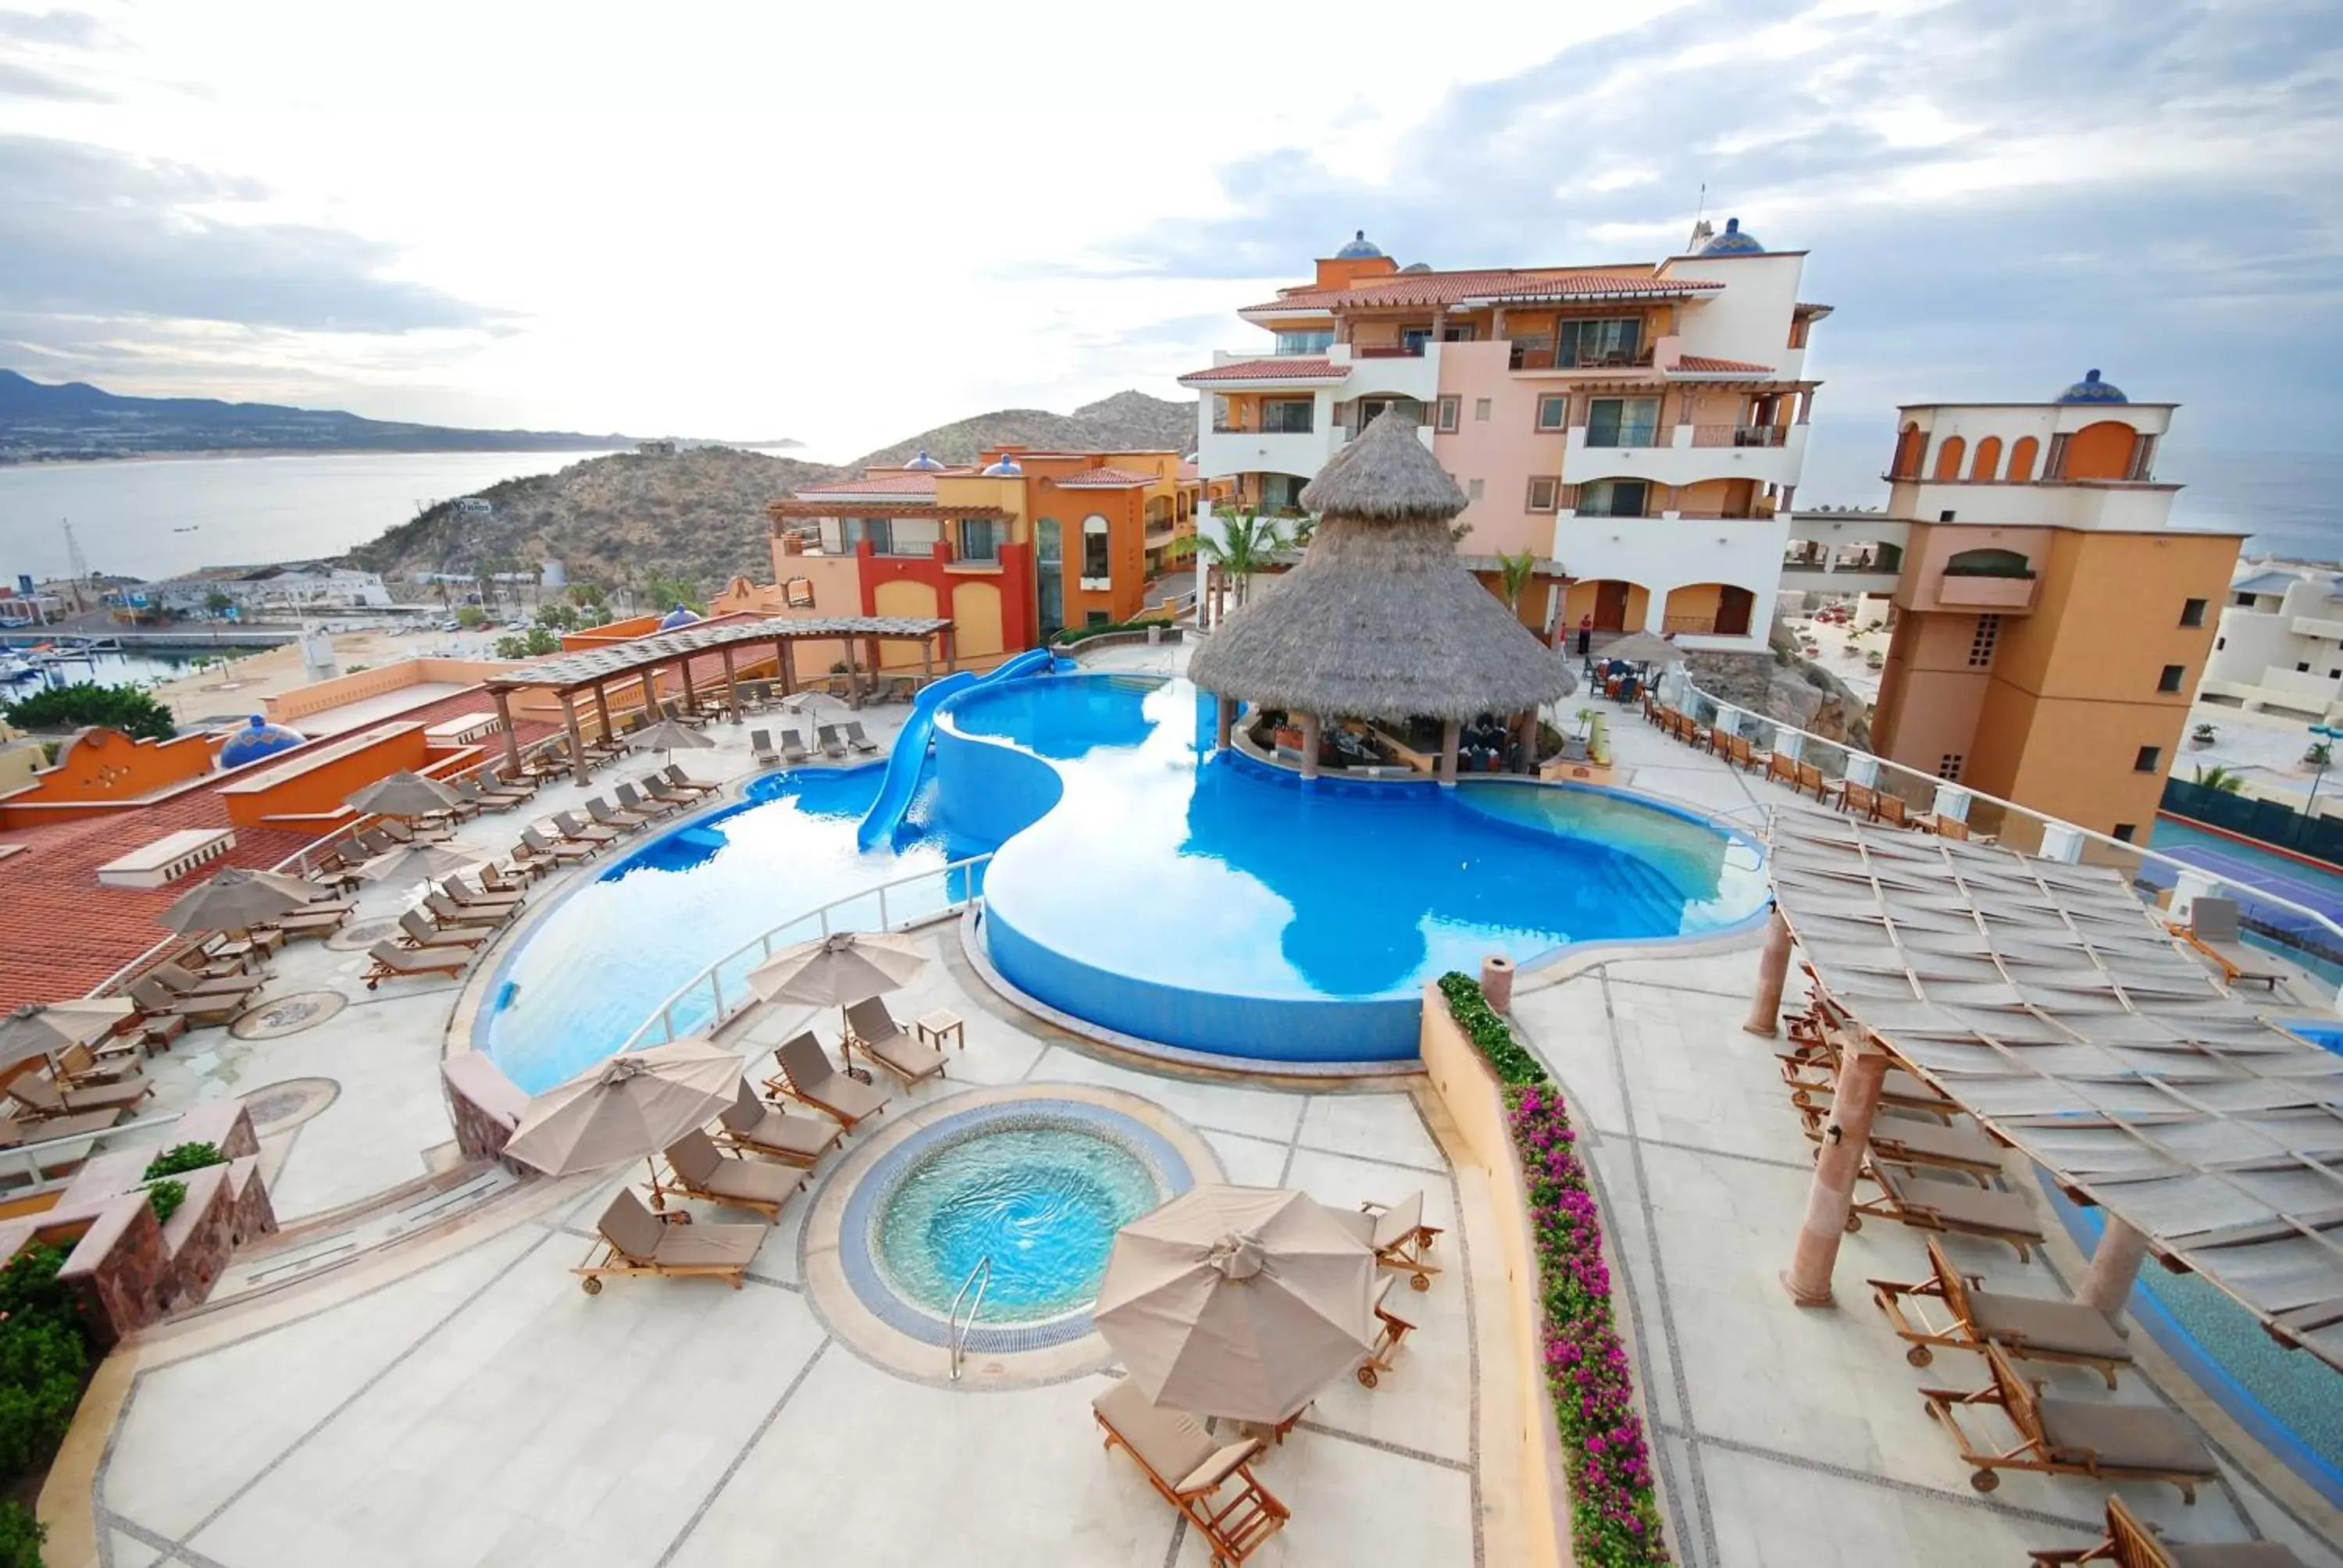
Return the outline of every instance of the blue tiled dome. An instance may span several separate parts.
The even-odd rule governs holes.
[[[947,467],[942,462],[932,457],[927,450],[922,447],[914,457],[903,465],[905,471],[928,472],[940,472]]]
[[[1355,231],[1353,240],[1342,246],[1336,254],[1336,259],[1356,259],[1382,257],[1385,255],[1378,246],[1367,240],[1363,230]]]
[[[2087,371],[2083,380],[2067,387],[2056,400],[2062,404],[2125,404],[2128,400],[2125,393],[2111,383],[2104,381],[2098,369],[2094,368]]]
[[[1023,473],[1021,467],[1011,456],[1004,454],[992,463],[984,467],[980,471],[983,477],[1018,477]]]
[[[1763,253],[1765,247],[1758,239],[1740,229],[1738,217],[1729,217],[1723,232],[1715,235],[1702,248],[1701,255],[1728,254],[1751,254]]]
[[[679,602],[659,624],[659,631],[676,630],[696,623],[702,618]]]
[[[221,748],[217,759],[223,770],[236,769],[306,743],[307,737],[290,728],[268,722],[261,714],[250,715],[246,727],[234,732]]]

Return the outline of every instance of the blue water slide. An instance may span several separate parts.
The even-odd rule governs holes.
[[[1034,649],[1020,655],[983,675],[960,671],[932,682],[920,691],[890,751],[879,794],[858,828],[858,846],[866,850],[884,843],[891,847],[897,830],[914,797],[927,757],[937,708],[957,692],[1072,666],[1071,661],[1055,661],[1046,649]]]

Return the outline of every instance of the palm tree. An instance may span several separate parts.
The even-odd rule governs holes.
[[[1531,584],[1536,573],[1539,559],[1532,550],[1524,548],[1516,555],[1500,553],[1496,558],[1500,564],[1503,596],[1510,608],[1518,615],[1522,597]]]
[[[2199,765],[2194,770],[2193,782],[2198,787],[2227,794],[2237,794],[2243,790],[2245,780],[2241,774],[2222,765]]]
[[[1219,538],[1200,533],[1175,538],[1169,549],[1176,558],[1195,557],[1235,580],[1235,605],[1241,608],[1247,599],[1249,578],[1264,568],[1271,555],[1289,545],[1287,537],[1273,520],[1263,519],[1257,510],[1250,510],[1225,525]]]

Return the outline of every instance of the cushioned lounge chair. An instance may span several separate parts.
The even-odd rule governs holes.
[[[776,1047],[774,1056],[780,1071],[765,1082],[768,1092],[786,1095],[820,1110],[839,1121],[847,1131],[885,1109],[890,1096],[883,1091],[859,1081],[834,1069],[811,1031],[805,1031]]]
[[[531,858],[556,862],[577,861],[590,858],[600,847],[599,841],[549,839],[532,827],[524,829],[521,835],[521,847],[529,852]]]
[[[136,1105],[152,1093],[152,1087],[143,1077],[117,1083],[94,1084],[78,1088],[61,1088],[45,1074],[36,1072],[22,1074],[10,1082],[5,1092],[37,1120],[96,1112],[116,1112]]]
[[[244,971],[216,977],[200,976],[173,960],[157,964],[146,978],[157,980],[166,992],[180,999],[200,996],[249,996],[262,988],[266,982],[265,978]]]
[[[840,759],[846,756],[846,747],[836,724],[820,724],[816,727],[816,738],[820,750],[825,756],[834,759]]]
[[[1412,1287],[1418,1292],[1429,1290],[1430,1276],[1443,1270],[1424,1259],[1442,1230],[1422,1223],[1423,1193],[1419,1191],[1394,1206],[1369,1202],[1355,1212],[1336,1211],[1336,1218],[1374,1251],[1379,1265],[1410,1275]]]
[[[1910,1345],[1906,1357],[1915,1366],[1929,1365],[1935,1346],[1975,1351],[1994,1343],[2022,1359],[2087,1366],[2100,1372],[2111,1391],[2117,1386],[2117,1371],[2133,1363],[2132,1350],[2107,1315],[2083,1303],[1988,1292],[1982,1289],[1982,1278],[1958,1271],[1936,1239],[1925,1241],[1932,1272],[1930,1279],[1909,1283],[1871,1279],[1875,1302],[1885,1312],[1897,1334]],[[1951,1322],[1939,1326],[1920,1310],[1919,1302],[1941,1302]]]
[[[1835,1096],[1837,1070],[1834,1062],[1795,1052],[1776,1054],[1784,1080],[1790,1090],[1793,1105],[1803,1113],[1817,1109],[1827,1110]],[[1878,1104],[1927,1115],[1946,1125],[1965,1113],[1958,1102],[1944,1096],[1902,1068],[1889,1067],[1885,1073]]]
[[[785,726],[781,732],[780,747],[783,759],[790,765],[801,764],[809,760],[809,752],[799,730],[794,726]]]
[[[751,730],[750,740],[754,760],[759,766],[772,766],[779,763],[780,758],[773,744],[769,730],[763,729]]]
[[[436,927],[418,910],[410,909],[401,915],[397,922],[401,931],[400,945],[423,950],[473,949],[486,943],[494,932],[488,930],[470,927],[453,929]]]
[[[2216,965],[2228,984],[2257,983],[2274,990],[2287,974],[2274,960],[2247,946],[2243,941],[2237,901],[2225,898],[2200,895],[2192,901],[2188,926],[2179,928],[2179,935]]]
[[[334,903],[289,912],[267,923],[267,928],[281,933],[287,940],[307,937],[323,938],[342,926],[347,920],[352,906],[347,903]]]
[[[720,1113],[717,1135],[732,1145],[795,1165],[810,1167],[843,1139],[845,1128],[828,1117],[796,1114],[759,1099],[744,1081],[739,1085],[734,1103]]]
[[[382,979],[408,978],[437,974],[458,977],[469,964],[474,950],[468,947],[432,947],[415,950],[402,949],[388,939],[377,942],[369,950],[369,966],[361,977],[367,990],[377,990]]]
[[[1242,1563],[1285,1525],[1291,1512],[1257,1482],[1248,1465],[1262,1450],[1258,1439],[1219,1444],[1190,1414],[1151,1404],[1133,1382],[1126,1378],[1093,1400],[1094,1417],[1104,1432],[1107,1449],[1123,1448],[1153,1487],[1203,1537],[1215,1565]]]
[[[483,905],[468,905],[458,901],[443,892],[435,891],[427,895],[423,906],[438,930],[450,935],[459,931],[498,928],[508,922],[518,907],[507,900]]]
[[[641,792],[633,782],[620,781],[614,786],[613,791],[620,809],[649,819],[657,819],[671,814],[679,809],[680,802],[675,799],[655,799]]]
[[[2011,1246],[2025,1261],[2044,1239],[2038,1221],[2022,1198],[2015,1193],[1915,1176],[1896,1167],[1866,1158],[1863,1174],[1881,1189],[1880,1198],[1854,1204],[1846,1222],[1847,1231],[1857,1231],[1864,1216],[1890,1219],[1916,1229],[1995,1240]]]
[[[116,1126],[126,1112],[118,1108],[49,1116],[0,1114],[0,1151],[93,1135]],[[43,1179],[65,1173],[80,1165],[91,1151],[85,1146],[80,1149],[50,1151],[36,1156],[20,1156],[6,1162],[8,1173],[22,1176],[28,1160],[37,1163]]]
[[[2028,1554],[2036,1568],[2054,1568],[2058,1565],[2107,1562],[2117,1568],[2303,1568],[2302,1560],[2287,1546],[2269,1541],[2210,1544],[2187,1544],[2165,1541],[2152,1527],[2134,1515],[2118,1496],[2110,1494],[2106,1503],[2106,1532],[2100,1542],[2087,1546],[2033,1551]]]
[[[192,1026],[200,1027],[228,1022],[246,1008],[253,991],[247,990],[181,996],[173,994],[149,976],[132,981],[128,991],[143,1013],[149,1018],[182,1017]]]
[[[760,1212],[777,1223],[782,1206],[804,1188],[809,1175],[804,1169],[739,1155],[725,1155],[704,1131],[694,1130],[665,1149],[665,1171],[654,1167],[650,1189],[652,1208],[663,1208],[669,1198],[680,1196]]]
[[[1924,1114],[1882,1114],[1874,1117],[1868,1141],[1869,1151],[1877,1158],[1895,1164],[1957,1171],[1985,1184],[2002,1172],[2001,1146],[1981,1129],[1966,1121],[1946,1124]],[[1829,1121],[1827,1095],[1799,1106],[1807,1139],[1820,1144]]]
[[[565,841],[588,845],[598,848],[616,842],[619,836],[616,829],[580,822],[571,812],[555,813],[550,819],[558,835]]]
[[[867,755],[876,754],[881,748],[868,737],[860,720],[851,720],[845,723],[842,729],[843,737],[850,747],[856,752]]]
[[[659,770],[659,776],[671,788],[694,797],[701,796],[716,791],[719,786],[691,779],[679,763],[669,763]]]
[[[1975,1466],[1970,1483],[1981,1493],[1996,1490],[2002,1469],[2087,1476],[2105,1481],[2168,1481],[2193,1504],[2196,1486],[2217,1477],[2216,1463],[2202,1436],[2190,1422],[2163,1406],[2042,1397],[2035,1385],[2020,1376],[2000,1347],[1985,1347],[1992,1381],[1982,1390],[1922,1389],[1928,1409],[1952,1436],[1964,1461]],[[1987,1406],[1999,1406],[2016,1432],[2016,1442],[2005,1450],[1980,1446],[1960,1419]]]
[[[849,1006],[846,1010],[846,1046],[890,1071],[907,1088],[928,1078],[944,1075],[947,1059],[942,1052],[919,1040],[893,1019],[882,998],[873,997]]]
[[[621,1189],[596,1222],[599,1239],[582,1263],[573,1268],[586,1294],[598,1294],[606,1275],[722,1278],[737,1291],[769,1230],[762,1224],[686,1222],[689,1216],[679,1213],[663,1219],[648,1209],[630,1189]]]
[[[491,889],[487,885],[484,873],[483,884],[478,889],[455,877],[449,878],[440,885],[444,895],[458,905],[468,910],[516,910],[525,902],[525,895],[518,888]]]
[[[598,796],[588,799],[584,809],[594,822],[617,833],[622,834],[631,832],[646,825],[654,819],[652,813],[620,811]]]
[[[58,1054],[52,1069],[52,1078],[65,1091],[144,1080],[139,1066],[142,1050],[136,1038],[108,1042],[108,1049],[102,1050],[86,1043],[75,1043]]]

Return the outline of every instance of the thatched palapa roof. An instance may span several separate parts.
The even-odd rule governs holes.
[[[1423,444],[1411,420],[1387,411],[1331,460],[1300,498],[1321,519],[1301,564],[1256,595],[1199,646],[1189,665],[1190,678],[1207,690],[1290,711],[1335,717],[1400,719],[1417,715],[1460,720],[1523,712],[1571,693],[1576,683],[1566,664],[1463,568],[1448,528],[1467,499]]]

